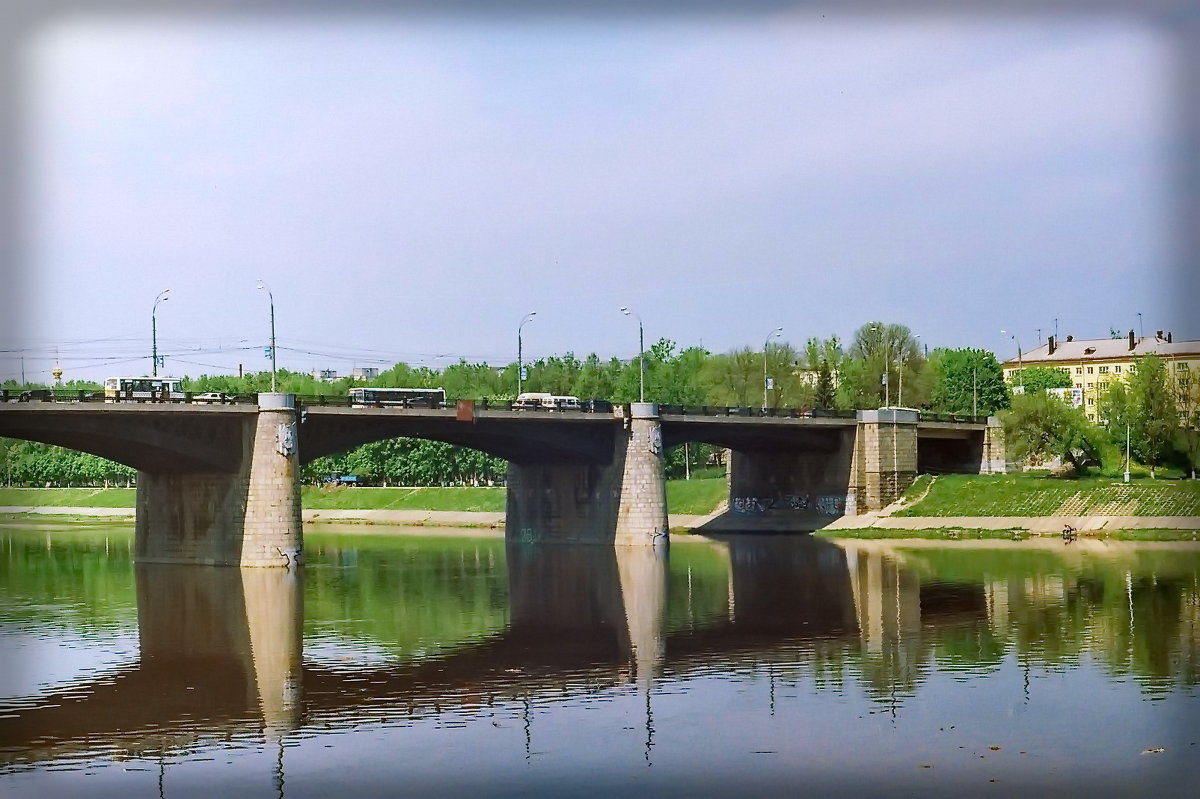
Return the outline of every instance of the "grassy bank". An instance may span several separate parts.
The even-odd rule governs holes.
[[[1012,475],[941,475],[931,482],[929,477],[921,477],[905,495],[911,499],[922,498],[892,515],[914,517],[972,516],[1200,516],[1200,481],[1135,479],[1128,484],[1107,477],[1059,478],[1043,475],[1016,474]]]
[[[872,540],[892,539],[897,540],[911,539],[932,540],[994,540],[1021,541],[1039,538],[1052,541],[1062,539],[1059,534],[1032,535],[1028,530],[1006,530],[967,528],[937,528],[920,530],[869,528],[815,531],[812,535],[824,538],[863,539]],[[1109,530],[1080,534],[1075,542],[1090,540],[1146,541],[1197,541],[1199,537],[1195,531],[1176,529],[1148,529]]]
[[[466,512],[505,512],[505,487],[355,488],[342,487],[332,488],[305,486],[302,495],[302,506],[307,509],[370,510],[420,510]],[[136,490],[121,488],[100,489],[86,488],[0,488],[0,506],[134,508]],[[671,513],[700,515],[710,513],[725,496],[726,486],[723,478],[705,478],[689,480],[672,480],[667,483],[668,506]]]

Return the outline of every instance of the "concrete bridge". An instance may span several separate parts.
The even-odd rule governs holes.
[[[402,436],[431,439],[475,448],[509,461],[506,526],[510,541],[665,546],[669,535],[662,456],[666,447],[701,441],[730,449],[729,512],[710,529],[817,529],[838,517],[878,509],[895,500],[921,471],[994,472],[1006,469],[996,420],[923,418],[917,410],[891,409],[822,415],[782,412],[752,416],[749,409],[698,412],[639,402],[598,413],[511,411],[465,401],[446,408],[353,407],[314,404],[286,394],[259,394],[256,404],[202,404],[167,402],[40,401],[0,403],[0,436],[28,439],[92,453],[138,469],[135,557],[138,561],[286,567],[302,560],[299,468],[304,462],[369,442]]]

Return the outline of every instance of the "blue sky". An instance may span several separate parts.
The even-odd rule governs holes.
[[[381,365],[515,360],[517,324],[530,309],[539,314],[523,331],[526,357],[571,351],[629,358],[637,352],[637,325],[617,311],[624,304],[640,312],[649,342],[661,337],[718,351],[761,344],[777,325],[791,343],[836,333],[844,338],[875,318],[907,324],[930,346],[976,346],[1014,355],[1006,328],[1029,350],[1040,332],[1105,337],[1110,327],[1174,330],[1177,337],[1200,337],[1200,328],[1174,311],[1171,252],[1172,43],[1131,17],[867,17],[804,10],[737,17],[533,18],[409,17],[207,21],[66,17],[42,28],[21,49],[28,266],[21,289],[26,318],[55,320],[24,340],[26,375],[44,377],[57,356],[67,379],[149,371],[150,313],[157,292],[169,286],[171,299],[158,307],[159,348],[172,375],[264,369],[269,305],[254,279],[265,278],[274,292],[280,365],[299,370]],[[0,378],[16,376],[21,367],[11,352],[0,361]]]

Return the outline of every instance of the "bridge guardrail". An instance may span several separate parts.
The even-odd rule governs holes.
[[[98,403],[228,404],[258,404],[258,393],[185,392],[167,396],[109,396],[100,391],[37,388],[33,389],[0,389],[0,403],[25,402]],[[831,418],[854,419],[858,412],[853,409],[765,408],[746,406],[697,406],[665,403],[659,405],[660,414],[669,415],[717,417],[729,416],[769,418]],[[297,405],[333,407],[383,407],[425,409],[455,409],[456,399],[432,404],[422,399],[369,403],[355,403],[347,395],[297,395]],[[477,398],[475,402],[478,410],[511,411],[529,414],[562,412],[555,409],[535,408],[514,409],[512,400]],[[920,411],[920,421],[977,424],[986,424],[988,416]],[[622,404],[599,399],[582,401],[578,412],[609,415]],[[628,404],[623,407],[628,414]]]

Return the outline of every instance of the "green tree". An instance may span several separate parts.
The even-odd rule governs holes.
[[[1131,421],[1132,446],[1140,461],[1150,468],[1151,477],[1155,476],[1156,467],[1161,466],[1171,452],[1173,441],[1180,426],[1180,418],[1176,392],[1171,387],[1163,359],[1155,355],[1145,355],[1136,360],[1129,381],[1129,417]]]
[[[813,407],[822,410],[827,410],[835,408],[836,396],[831,367],[827,360],[821,359],[817,372],[817,381],[813,403]]]
[[[929,358],[932,381],[931,405],[934,410],[948,413],[990,415],[1010,405],[1010,394],[1004,381],[1002,368],[993,353],[979,349],[935,349]]]
[[[1009,382],[1011,388],[1021,388],[1026,394],[1043,392],[1049,388],[1068,388],[1072,386],[1072,380],[1069,374],[1055,367],[1033,366],[1017,370]]]
[[[1196,471],[1200,454],[1200,371],[1187,368],[1176,372],[1183,372],[1176,380],[1176,390],[1182,431],[1181,435],[1188,460],[1192,479],[1196,479]]]
[[[1098,443],[1102,434],[1087,419],[1082,410],[1071,406],[1054,396],[1041,392],[1013,396],[1010,409],[1000,414],[1010,454],[1017,460],[1040,464],[1057,457],[1071,464],[1077,475],[1084,475],[1089,466],[1099,466],[1101,462]]]
[[[853,398],[855,408],[881,407],[885,401],[919,407],[928,401],[928,389],[919,378],[924,369],[925,359],[915,336],[906,325],[874,321],[863,325],[856,332],[848,354],[850,360],[858,362],[858,368],[846,370],[843,381],[849,383],[848,392]]]

